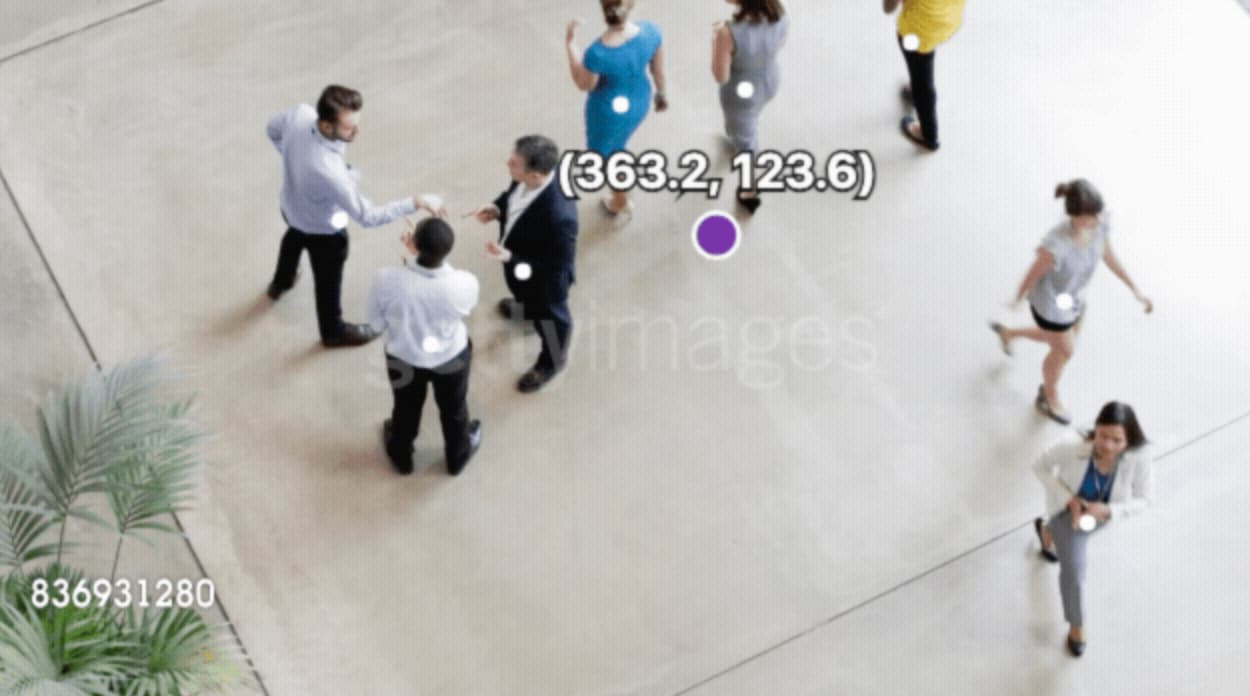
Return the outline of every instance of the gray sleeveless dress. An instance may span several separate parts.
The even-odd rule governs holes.
[[[720,87],[720,100],[724,113],[726,134],[739,151],[757,150],[757,131],[759,115],[765,104],[775,96],[780,82],[780,73],[776,60],[776,54],[785,42],[789,21],[789,15],[784,15],[776,23],[743,21],[729,24],[735,46],[731,64],[729,80]]]

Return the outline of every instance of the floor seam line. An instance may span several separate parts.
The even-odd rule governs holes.
[[[43,265],[44,269],[56,290],[64,308],[67,312],[97,371],[104,372],[101,363],[94,349],[69,301],[20,204],[1,167],[0,168],[0,185],[2,185]],[[237,631],[223,603],[218,599],[215,603],[230,630],[262,692],[267,696],[269,693],[245,645]],[[170,514],[201,576],[205,578],[211,577],[196,552],[177,513]]]
[[[950,558],[829,617],[714,674],[676,692],[671,696],[683,696],[779,649],[834,623],[839,620],[937,572],[1009,536],[1029,527],[1031,521],[998,534]],[[1160,454],[1154,461],[1159,462],[1250,417],[1250,412],[1246,412],[1191,439]]]
[[[160,3],[165,0],[148,0],[148,1],[104,18],[91,22],[79,28],[46,40],[32,46],[27,47],[7,56],[0,57],[0,66],[9,61],[36,51],[120,18],[143,10]]]

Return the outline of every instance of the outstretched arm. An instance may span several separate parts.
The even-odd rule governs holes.
[[[1146,313],[1150,313],[1153,308],[1152,302],[1140,292],[1133,282],[1126,270],[1113,251],[1109,241],[1105,244],[1103,258],[1108,267],[1133,293],[1135,298],[1144,305]]]

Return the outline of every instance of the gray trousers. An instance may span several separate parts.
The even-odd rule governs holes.
[[[1068,623],[1077,626],[1083,626],[1082,586],[1085,578],[1086,564],[1086,547],[1089,536],[1105,526],[1105,522],[1099,522],[1093,531],[1087,532],[1072,528],[1070,513],[1066,509],[1052,517],[1047,525],[1053,539],[1060,566],[1059,581],[1065,619]]]

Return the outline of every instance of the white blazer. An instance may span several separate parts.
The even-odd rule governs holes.
[[[1093,447],[1091,442],[1079,440],[1061,442],[1051,446],[1032,467],[1046,490],[1048,516],[1061,512],[1080,487],[1085,475]],[[1113,519],[1142,511],[1149,505],[1152,495],[1152,459],[1148,444],[1137,449],[1124,452],[1121,456],[1115,476],[1108,505]]]

